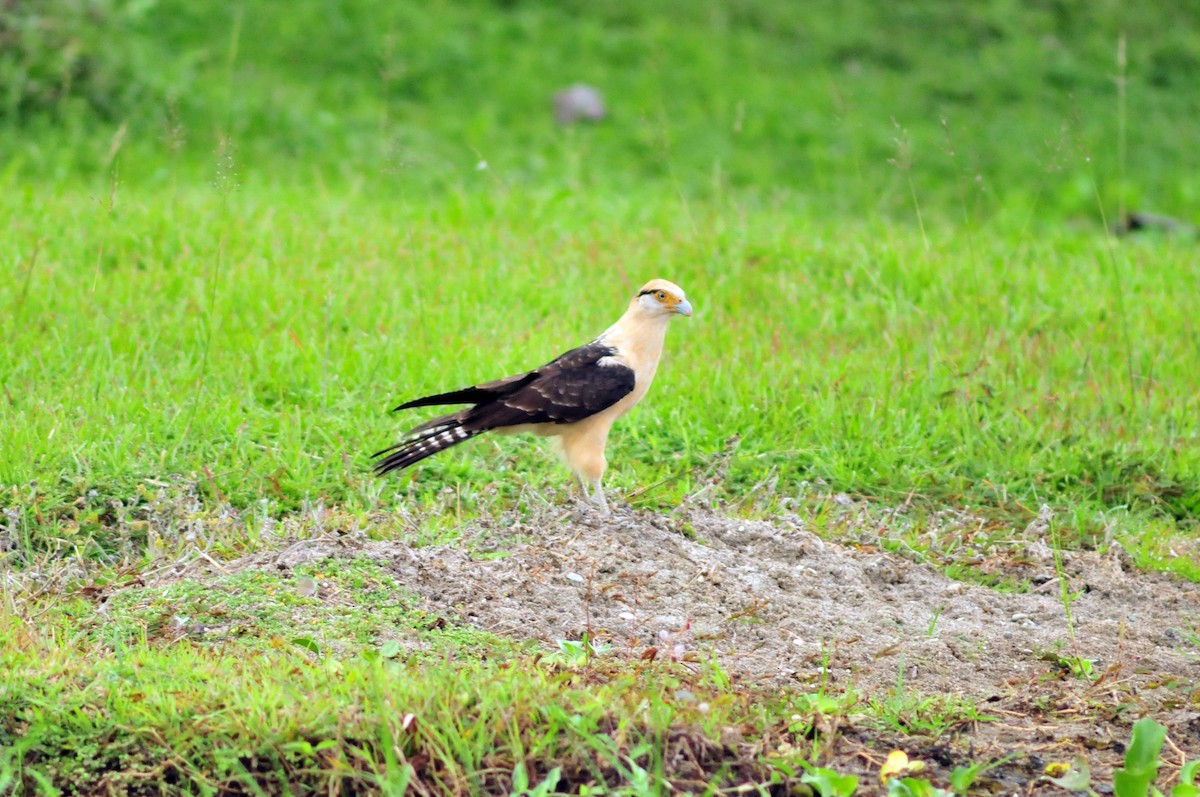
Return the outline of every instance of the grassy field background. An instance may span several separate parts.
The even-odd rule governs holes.
[[[718,198],[731,191],[792,199],[797,215],[913,217],[912,194],[956,221],[995,216],[1097,219],[1097,192],[1112,211],[1122,202],[1181,213],[1198,198],[1184,167],[1193,155],[1188,132],[1200,108],[1193,87],[1200,74],[1200,11],[1183,4],[1154,3],[1136,10],[1114,1],[1080,5],[1062,2],[907,3],[899,10],[871,3],[669,2],[651,6],[626,0],[597,3],[486,2],[379,3],[374,0],[230,3],[217,10],[175,0],[47,0],[6,11],[6,173],[10,179],[88,179],[99,196],[115,176],[143,187],[204,182],[358,186],[372,195],[409,199],[500,182],[513,188]],[[548,112],[551,93],[576,80],[599,85],[611,105],[611,124],[561,131]],[[475,171],[482,159],[493,167],[485,176]]]
[[[113,643],[78,587],[124,583],[131,573],[196,547],[219,561],[274,543],[271,530],[331,507],[378,538],[450,539],[464,518],[534,507],[532,495],[564,487],[566,472],[537,440],[476,441],[394,479],[374,479],[367,455],[425,416],[388,414],[402,399],[532,367],[606,328],[642,281],[661,276],[681,283],[698,313],[670,330],[666,360],[649,399],[613,433],[609,484],[638,508],[666,509],[701,491],[733,515],[829,517],[843,496],[932,517],[945,509],[977,515],[996,528],[1023,528],[1050,506],[1057,546],[1104,549],[1118,539],[1140,565],[1198,579],[1197,326],[1200,292],[1194,236],[1114,238],[1107,231],[1128,208],[1189,217],[1200,198],[1194,143],[1200,130],[1200,11],[1184,4],[962,3],[635,3],[268,1],[225,4],[49,0],[0,10],[0,208],[8,233],[0,238],[0,573],[6,578],[0,633],[9,670],[27,675],[0,687],[0,743],[33,738],[0,763],[0,785],[87,782],[56,769],[86,736],[110,763],[123,743],[200,762],[176,768],[210,787],[254,781],[242,744],[265,746],[279,771],[329,775],[338,765],[292,744],[318,745],[342,732],[291,717],[296,734],[230,726],[214,748],[116,699],[102,709],[81,685],[125,670],[162,673],[155,693],[189,695],[187,712],[252,705],[274,718],[281,691],[235,697],[214,690],[236,651],[159,645],[150,634]],[[598,729],[607,704],[640,717],[636,691],[680,689],[679,683],[536,675],[474,661],[463,671],[404,663],[450,728],[455,678],[485,685],[480,705],[576,701]],[[248,681],[306,695],[339,678],[382,701],[388,661],[306,662],[269,648],[239,665]],[[729,721],[782,729],[796,705],[739,692],[708,672],[686,688],[711,690]],[[560,128],[549,111],[552,92],[576,80],[600,86],[612,111],[602,125]],[[349,734],[372,739],[353,768],[377,788],[398,788],[386,723]],[[516,722],[504,762],[571,756],[531,741],[553,736],[541,715]],[[485,756],[445,747],[451,787],[469,791]],[[918,521],[905,545],[933,553],[946,543]],[[676,719],[666,710],[637,728],[654,743]],[[129,732],[150,722],[163,745]],[[336,716],[351,697],[315,704]],[[123,696],[151,687],[121,680]],[[988,582],[967,565],[954,574]]]
[[[399,400],[532,367],[605,328],[643,281],[661,273],[687,286],[699,311],[693,322],[674,325],[660,384],[612,442],[613,484],[649,505],[671,505],[703,484],[706,464],[737,434],[741,439],[718,497],[748,511],[775,511],[782,499],[816,501],[843,491],[879,500],[968,507],[1018,523],[1031,521],[1043,503],[1065,511],[1080,542],[1144,529],[1191,534],[1198,501],[1192,320],[1200,297],[1190,241],[1116,247],[1095,231],[1019,237],[993,230],[928,229],[928,249],[917,230],[879,221],[813,222],[779,206],[689,206],[669,197],[633,203],[576,196],[517,196],[495,189],[408,206],[346,194],[317,201],[293,192],[216,194],[203,189],[163,197],[18,194],[4,201],[20,232],[7,243],[18,277],[8,285],[4,474],[13,532],[24,550],[71,550],[78,541],[110,552],[154,484],[194,484],[206,507],[277,518],[319,501],[364,513],[399,506],[445,511],[449,486],[456,513],[493,510],[511,503],[524,484],[559,487],[568,479],[547,447],[533,440],[480,441],[394,479],[374,479],[367,456],[424,415],[387,413]]]

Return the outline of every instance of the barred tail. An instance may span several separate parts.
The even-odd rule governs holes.
[[[442,423],[424,428],[418,427],[408,437],[397,444],[373,454],[374,458],[385,457],[374,465],[375,473],[381,476],[392,471],[406,468],[424,459],[480,434],[480,431],[469,431],[463,428],[459,420],[447,417]]]

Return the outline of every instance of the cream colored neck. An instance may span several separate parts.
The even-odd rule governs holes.
[[[618,321],[601,335],[601,339],[610,344],[615,346],[637,371],[639,366],[655,368],[661,356],[670,319],[669,315],[648,311],[635,302]]]

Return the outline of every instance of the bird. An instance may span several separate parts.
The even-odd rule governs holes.
[[[426,421],[410,429],[399,442],[374,454],[378,476],[410,467],[431,456],[487,432],[506,434],[527,432],[555,438],[582,494],[606,515],[611,514],[602,484],[607,464],[605,449],[612,424],[644,398],[657,372],[669,323],[676,316],[691,317],[694,309],[679,286],[662,278],[647,282],[630,301],[627,310],[614,324],[585,345],[574,348],[533,370],[468,387],[410,400],[394,408],[393,412],[430,406],[471,405]]]

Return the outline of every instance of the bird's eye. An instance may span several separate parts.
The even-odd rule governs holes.
[[[661,290],[656,292],[656,297],[659,301],[663,301],[666,299],[666,295],[664,291]]]

